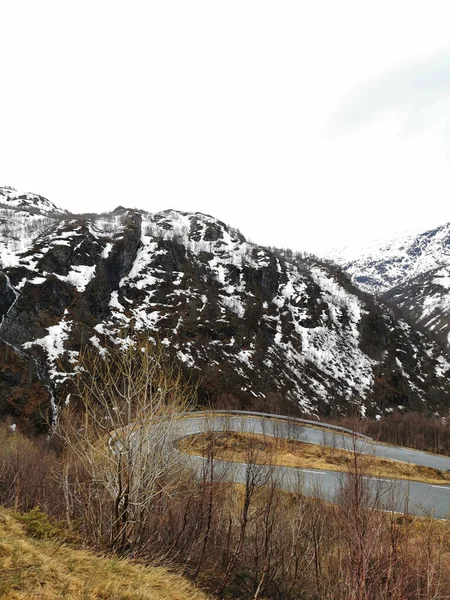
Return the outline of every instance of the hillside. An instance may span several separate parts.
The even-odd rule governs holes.
[[[42,427],[45,415],[52,419],[70,391],[70,375],[81,348],[89,344],[103,354],[108,344],[127,344],[134,332],[145,331],[162,342],[190,375],[200,381],[200,401],[222,406],[281,410],[287,407],[307,415],[365,414],[374,416],[400,407],[438,411],[445,410],[450,389],[447,376],[450,365],[442,348],[374,298],[356,288],[338,268],[319,260],[261,247],[246,241],[241,233],[208,215],[169,210],[154,214],[119,207],[111,213],[100,215],[67,215],[37,195],[26,195],[16,207],[14,191],[3,188],[4,205],[1,209],[0,336],[0,416],[11,415],[32,429]]]
[[[376,295],[394,304],[407,312],[413,320],[438,337],[446,344],[450,344],[450,222],[439,227],[417,234],[411,234],[373,242],[364,246],[354,246],[333,252],[329,257],[344,269],[361,289]]]
[[[46,540],[47,534],[53,532],[54,528],[49,525],[44,515],[33,521],[28,514],[23,518],[0,507],[0,598],[11,600],[51,600],[64,597],[68,600],[76,600],[85,598],[107,600],[206,600],[206,596],[183,578],[174,574],[163,568],[147,567],[113,557],[103,557],[85,550],[75,549],[63,543],[63,538],[51,536]]]

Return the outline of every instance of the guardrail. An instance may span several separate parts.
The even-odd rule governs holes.
[[[187,413],[181,413],[181,415],[196,415],[200,416],[215,415],[237,415],[251,417],[256,417],[282,420],[291,423],[306,424],[342,432],[347,434],[354,435],[366,440],[373,441],[371,437],[353,430],[341,426],[330,424],[320,421],[316,421],[294,417],[290,417],[281,415],[267,413],[235,410],[204,410],[200,411],[195,411]]]

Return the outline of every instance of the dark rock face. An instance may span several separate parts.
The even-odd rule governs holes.
[[[15,294],[8,276],[7,277],[4,273],[0,273],[0,317],[2,318],[8,311],[10,309],[16,298],[16,294]]]
[[[398,406],[446,412],[450,385],[446,376],[450,367],[442,348],[392,313],[383,303],[357,289],[338,268],[319,261],[249,244],[239,232],[207,215],[165,211],[154,215],[120,208],[108,215],[79,217],[34,212],[27,216],[13,208],[2,209],[25,231],[20,240],[0,236],[0,249],[3,262],[0,278],[0,339],[5,344],[0,370],[0,416],[9,414],[31,429],[45,424],[37,415],[48,415],[52,410],[50,391],[58,403],[64,400],[72,364],[83,345],[129,344],[127,336],[142,331],[161,341],[189,374],[200,381],[200,399],[216,405],[271,410],[290,410],[313,416],[352,413],[375,415]]]
[[[52,413],[49,392],[42,383],[31,361],[20,357],[18,353],[4,343],[0,343],[0,420],[10,417],[17,421],[26,432],[36,434],[45,430],[50,422]]]

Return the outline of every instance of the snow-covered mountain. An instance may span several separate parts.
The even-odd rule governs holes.
[[[362,247],[355,246],[334,252],[328,257],[341,266],[351,277],[354,282],[365,291],[376,294],[407,311],[415,321],[450,343],[450,222],[434,229],[418,234],[412,234],[372,243]]]
[[[23,212],[23,215],[47,215],[51,216],[62,215],[68,215],[67,211],[60,209],[47,199],[39,195],[26,192],[20,192],[16,189],[11,187],[0,187],[0,205],[5,209],[11,208]]]
[[[339,268],[319,260],[261,247],[246,241],[238,231],[207,215],[169,210],[154,214],[120,208],[107,215],[67,215],[53,207],[51,211],[39,209],[40,196],[26,218],[22,206],[8,208],[8,231],[0,229],[1,266],[0,287],[0,416],[10,414],[32,428],[42,423],[44,413],[55,411],[57,403],[64,400],[70,380],[67,373],[85,343],[102,352],[109,343],[128,344],[133,331],[146,331],[151,338],[158,338],[187,371],[201,382],[200,398],[213,404],[274,410],[296,407],[304,414],[321,415],[357,412],[372,415],[402,407],[447,412],[450,364],[442,348],[399,318],[381,302],[355,288]]]

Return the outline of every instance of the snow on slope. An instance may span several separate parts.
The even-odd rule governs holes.
[[[52,218],[28,213],[23,211],[18,212],[13,210],[0,207],[0,268],[5,268],[15,266],[19,263],[19,256],[28,250],[33,246],[36,235],[52,226],[54,222]]]
[[[5,207],[17,209],[33,213],[38,213],[42,215],[64,215],[68,212],[59,208],[47,199],[39,195],[27,192],[20,192],[14,188],[10,187],[0,187],[0,204],[3,204]]]
[[[342,267],[361,288],[371,293],[381,294],[392,288],[405,282],[413,277],[442,266],[450,266],[450,223],[432,230],[417,234],[413,233],[375,241],[363,246],[356,245],[334,251],[327,257]]]
[[[6,187],[0,187],[0,268],[4,268],[17,266],[20,262],[19,256],[31,248],[34,244],[37,237],[42,233],[49,230],[55,224],[55,217],[66,214],[48,200],[35,194],[17,192],[14,188]]]
[[[374,242],[364,247],[349,247],[333,253],[329,257],[347,271],[357,285],[368,292],[380,295],[409,312],[416,321],[432,332],[438,334],[450,344],[450,290],[449,281],[450,259],[450,222],[437,228],[418,234],[410,234],[379,242]]]
[[[436,335],[450,346],[450,289],[449,285],[450,275],[450,267],[439,267],[418,275],[387,291],[383,296],[388,300],[408,311],[414,319],[429,331]]]
[[[374,374],[381,361],[370,356],[361,349],[361,329],[368,310],[358,296],[348,292],[326,268],[310,267],[307,272],[294,264],[283,263],[268,250],[246,242],[239,234],[209,216],[166,211],[155,215],[143,215],[141,244],[130,272],[120,281],[119,290],[112,292],[109,305],[111,312],[110,318],[97,327],[97,331],[113,338],[119,328],[133,323],[136,329],[154,331],[156,336],[164,335],[163,342],[175,349],[179,359],[194,368],[203,369],[208,362],[223,363],[224,358],[241,379],[241,390],[265,398],[261,380],[270,376],[289,399],[297,403],[305,412],[314,413],[319,405],[329,405],[337,395],[363,412],[374,385]],[[192,329],[194,318],[199,327],[207,325],[225,332],[216,339],[204,339],[200,346],[182,333]],[[234,322],[248,322],[254,319],[254,333],[237,343]],[[251,287],[250,279],[260,279],[267,278],[268,293],[263,302],[260,288]],[[183,250],[186,269],[174,260],[174,242]],[[213,324],[208,321],[208,312],[215,301],[217,309]],[[200,277],[188,277],[187,272],[193,265],[198,268]],[[256,331],[265,339],[265,350],[261,358],[261,342]],[[425,401],[424,393],[416,386],[419,396]]]
[[[131,343],[132,332],[144,331],[162,342],[179,361],[201,375],[206,397],[232,399],[244,406],[250,397],[263,403],[287,398],[312,415],[344,411],[377,414],[396,405],[438,405],[446,389],[445,373],[450,367],[440,353],[440,349],[396,319],[381,304],[368,302],[364,295],[355,291],[336,269],[318,261],[293,258],[246,241],[240,233],[208,215],[167,210],[156,214],[120,209],[109,215],[57,218],[38,216],[47,221],[24,236],[25,244],[12,252],[8,263],[3,264],[5,300],[0,306],[3,311],[0,338],[44,364],[49,381],[57,388],[67,377],[59,367],[62,360],[68,373],[82,343],[89,343],[105,357],[109,343],[121,345]],[[0,230],[0,246],[7,243]],[[447,283],[443,272],[435,275]],[[20,224],[20,209],[15,209]]]

